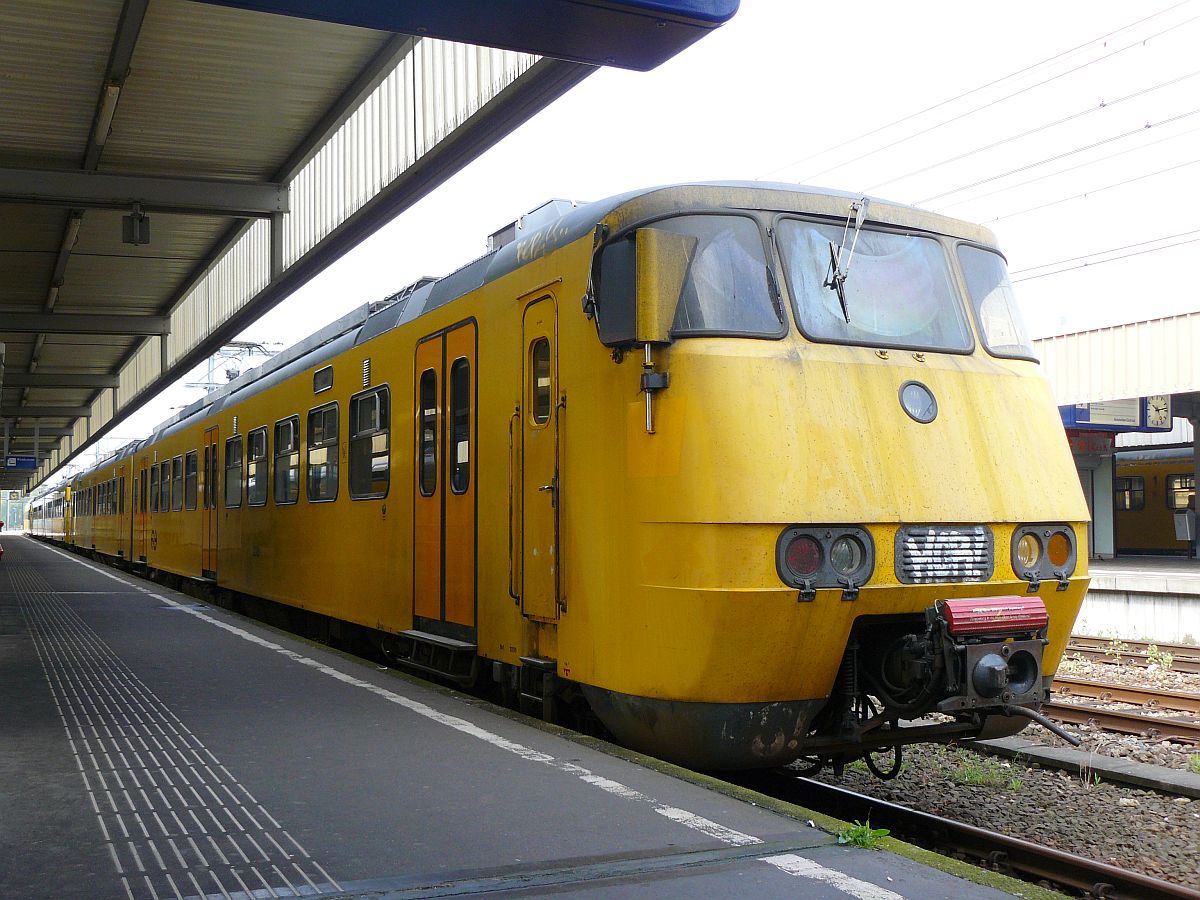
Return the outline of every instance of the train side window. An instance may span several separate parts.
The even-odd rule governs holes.
[[[159,511],[165,512],[170,510],[170,460],[160,463],[160,496]]]
[[[267,445],[267,430],[265,426],[249,432],[246,457],[247,477],[247,503],[252,506],[262,506],[266,504],[268,480]]]
[[[295,504],[298,500],[299,484],[299,449],[298,438],[299,420],[298,416],[293,416],[275,423],[275,434],[274,500],[277,505]]]
[[[418,449],[419,469],[419,488],[422,495],[428,497],[436,493],[438,479],[437,462],[438,410],[437,385],[437,374],[432,368],[422,372],[419,385],[419,445]]]
[[[150,497],[150,511],[155,513],[159,511],[159,470],[157,465],[150,466],[150,485],[149,489]]]
[[[198,455],[196,450],[187,452],[185,459],[184,484],[184,502],[186,510],[195,510],[197,506],[198,484]]]
[[[450,484],[453,491],[460,494],[468,489],[470,481],[470,390],[470,362],[465,358],[459,358],[452,365],[450,376],[450,399],[449,404],[450,426],[450,439],[448,451],[452,456]]]
[[[1166,476],[1166,500],[1168,508],[1174,510],[1181,510],[1194,506],[1195,476],[1179,474]]]
[[[1144,476],[1116,476],[1114,480],[1115,509],[1119,511],[1136,511],[1144,509],[1145,505]]]
[[[534,424],[544,424],[549,422],[552,398],[550,347],[549,342],[546,338],[539,338],[534,344],[531,351],[532,363],[532,416]]]
[[[118,506],[118,514],[124,515],[125,503],[126,477],[122,475],[119,479]]]
[[[308,415],[306,495],[310,502],[336,501],[339,482],[338,458],[339,448],[339,406],[334,403],[310,411]]]
[[[241,506],[242,496],[242,473],[243,467],[242,438],[240,435],[227,439],[225,446],[225,508],[237,508]]]
[[[141,513],[147,513],[149,499],[148,476],[147,469],[143,468],[140,473],[139,478],[139,491],[138,508]]]
[[[384,498],[388,493],[389,477],[390,391],[386,386],[351,398],[350,405],[349,488],[352,499]]]
[[[183,489],[183,460],[182,456],[177,456],[172,460],[171,507],[173,511],[181,511],[183,507],[184,492]]]

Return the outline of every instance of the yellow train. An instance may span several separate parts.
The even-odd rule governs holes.
[[[911,742],[1012,733],[1037,715],[1086,589],[1086,508],[1054,403],[1025,336],[994,237],[985,229],[900,205],[821,190],[753,182],[651,188],[580,207],[556,200],[494,235],[489,254],[442,279],[419,282],[370,314],[341,321],[198,403],[142,441],[33,504],[64,502],[43,531],[83,549],[362,627],[394,661],[468,683],[494,681],[504,696],[549,715],[589,710],[623,743],[685,764],[714,769],[845,761]],[[939,720],[901,725],[931,711]]]
[[[1190,548],[1190,542],[1176,538],[1175,513],[1190,509],[1195,510],[1195,473],[1192,453],[1189,449],[1165,448],[1121,452],[1115,459],[1114,499],[1117,554],[1143,554],[1186,555]]]

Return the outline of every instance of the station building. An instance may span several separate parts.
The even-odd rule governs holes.
[[[1170,532],[1156,552],[1197,557],[1195,502],[1196,467],[1195,438],[1200,412],[1200,361],[1191,350],[1200,345],[1200,311],[1186,314],[1043,338],[1033,342],[1059,407],[1093,523],[1089,535],[1089,557],[1109,560],[1120,554],[1120,511],[1148,509],[1160,516]],[[1122,462],[1149,458],[1170,459],[1172,467],[1150,493],[1137,476],[1121,475]]]

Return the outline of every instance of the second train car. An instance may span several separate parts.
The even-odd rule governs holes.
[[[797,186],[721,182],[641,190],[585,206],[551,203],[496,235],[488,254],[447,277],[417,284],[371,314],[346,319],[215,393],[71,484],[62,539],[88,550],[361,626],[396,661],[464,682],[494,678],[509,695],[551,710],[586,706],[624,744],[689,765],[712,769],[839,763],[912,742],[1010,734],[1038,715],[1086,588],[1087,512],[1053,400],[1024,333],[995,238],[986,229],[901,205]]]

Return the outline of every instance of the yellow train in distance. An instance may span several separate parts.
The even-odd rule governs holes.
[[[1115,458],[1114,500],[1116,545],[1118,554],[1186,555],[1191,547],[1189,541],[1177,539],[1174,516],[1189,509],[1195,511],[1195,471],[1191,449],[1163,448],[1119,452]]]
[[[844,762],[894,751],[906,743],[1014,733],[1039,712],[1086,589],[1086,508],[1055,406],[1024,332],[996,241],[986,229],[908,207],[822,190],[754,182],[656,187],[581,206],[555,200],[496,234],[487,255],[442,279],[421,281],[368,312],[348,317],[196,404],[143,440],[34,503],[35,529],[89,551],[315,614],[334,631],[358,625],[394,662],[469,684],[494,683],[503,697],[549,717],[596,718],[625,745],[710,770]]]

